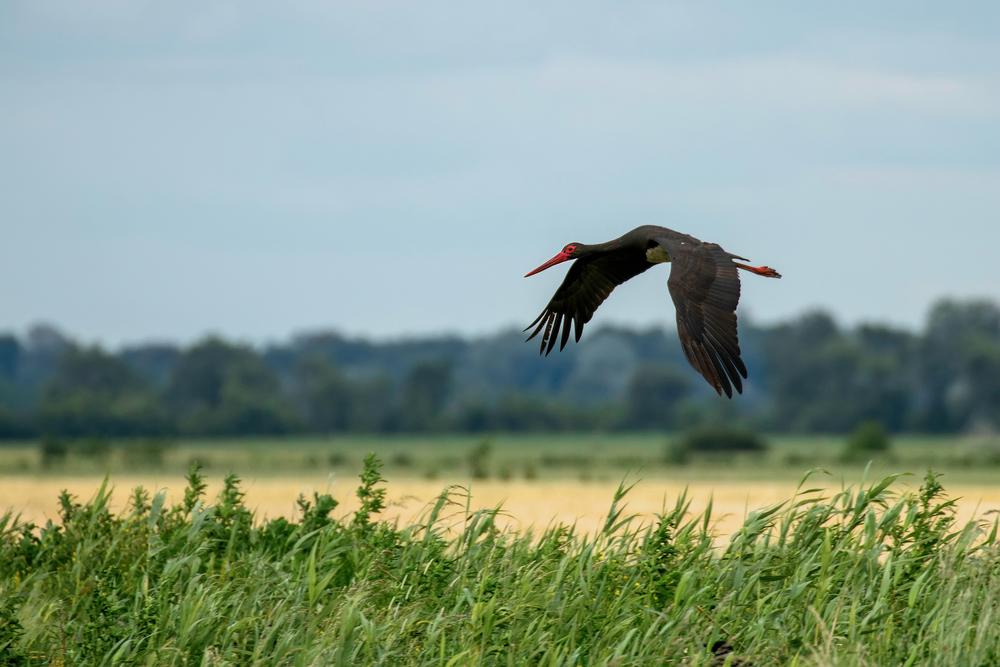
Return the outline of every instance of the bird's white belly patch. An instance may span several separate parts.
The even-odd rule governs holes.
[[[667,252],[662,246],[658,245],[646,250],[646,257],[648,262],[653,263],[665,263],[671,261],[670,255]]]

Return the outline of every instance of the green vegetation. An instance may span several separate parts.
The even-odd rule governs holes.
[[[890,448],[890,442],[889,437],[882,425],[876,421],[870,420],[860,424],[849,437],[846,442],[843,455],[844,460],[850,461],[865,460],[873,456],[889,454]]]
[[[462,509],[460,492],[447,489],[414,524],[401,526],[376,520],[385,500],[378,460],[369,455],[361,472],[361,511],[337,521],[328,516],[338,502],[327,494],[298,499],[299,519],[259,521],[243,506],[238,477],[230,475],[215,505],[207,504],[198,468],[191,469],[184,501],[172,507],[138,487],[121,515],[110,513],[107,483],[84,505],[64,493],[60,521],[38,529],[7,514],[0,521],[0,655],[6,665],[221,664],[260,665],[705,665],[713,657],[708,649],[724,639],[757,665],[989,665],[1000,661],[1000,553],[996,524],[956,525],[936,475],[928,473],[918,493],[898,496],[889,489],[896,476],[824,497],[804,486],[787,503],[753,512],[726,546],[715,546],[711,510],[691,516],[683,496],[650,526],[639,526],[626,510],[628,487],[619,486],[601,531],[586,536],[563,524],[535,534],[496,527],[498,509],[465,514],[457,532],[450,532],[441,518]]]
[[[168,345],[147,345],[110,352],[98,346],[82,347],[50,328],[36,327],[25,340],[0,334],[0,440],[49,435],[69,438],[182,437],[227,437],[293,434],[512,433],[669,430],[677,431],[714,426],[745,426],[773,433],[848,433],[865,421],[877,422],[890,433],[951,433],[1000,431],[1000,306],[989,301],[941,301],[933,307],[924,331],[914,332],[867,324],[845,331],[826,313],[815,312],[766,328],[741,320],[740,343],[749,374],[744,397],[733,401],[720,400],[686,362],[673,331],[596,328],[561,353],[543,357],[515,331],[474,340],[445,337],[376,343],[327,333],[305,335],[261,350],[211,337],[184,348]]]
[[[102,440],[47,438],[33,442],[9,443],[0,447],[0,475],[27,475],[182,474],[197,460],[214,477],[233,470],[244,477],[322,475],[333,473],[341,478],[359,473],[365,453],[375,451],[394,478],[415,477],[446,480],[575,479],[610,482],[631,470],[645,476],[694,480],[795,480],[803,468],[820,467],[851,480],[856,480],[870,460],[881,473],[932,468],[946,472],[953,482],[994,484],[1000,471],[1000,437],[987,434],[970,436],[893,436],[891,452],[873,452],[844,460],[847,436],[753,436],[767,443],[766,451],[699,451],[688,448],[685,434],[643,433],[593,433],[589,434],[498,434],[356,435],[325,437],[291,436],[221,439],[138,439]],[[726,429],[720,433],[745,433]]]
[[[732,428],[717,428],[700,429],[687,435],[682,441],[684,447],[693,452],[765,452],[768,446],[760,435],[748,430]]]

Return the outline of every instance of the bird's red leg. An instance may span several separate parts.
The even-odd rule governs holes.
[[[754,267],[736,262],[734,263],[737,267],[765,277],[777,278],[781,278],[781,275],[775,270],[766,266]]]

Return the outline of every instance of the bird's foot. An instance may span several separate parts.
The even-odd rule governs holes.
[[[774,269],[766,266],[754,267],[739,263],[735,263],[736,266],[743,269],[765,277],[776,278],[781,278],[781,274]]]

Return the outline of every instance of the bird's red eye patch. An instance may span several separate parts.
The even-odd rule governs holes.
[[[575,251],[575,249],[576,249],[574,245],[569,245],[564,248],[564,253],[569,254]]]

